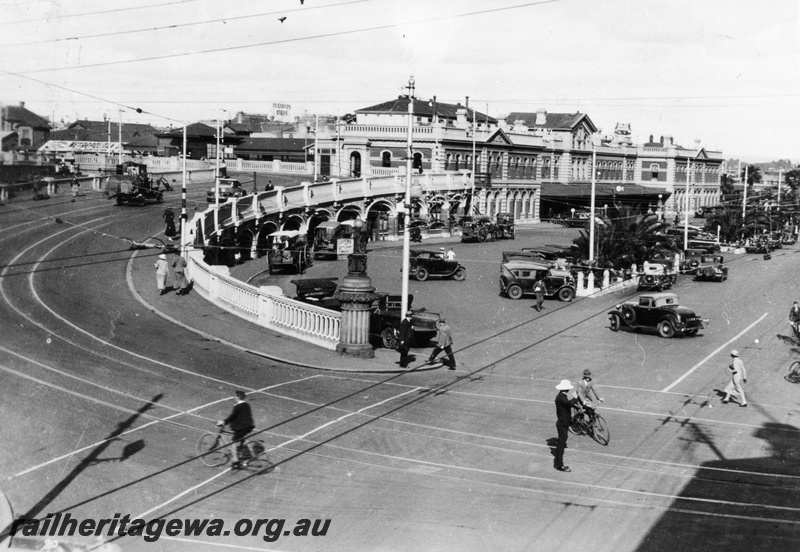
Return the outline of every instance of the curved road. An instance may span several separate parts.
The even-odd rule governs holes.
[[[158,314],[194,307],[171,294],[160,299],[149,284],[131,290],[128,283],[151,282],[155,249],[132,254],[122,236],[141,240],[162,231],[161,207],[119,207],[91,194],[74,204],[59,198],[46,203],[19,201],[0,207],[0,295],[2,411],[7,446],[0,448],[2,487],[17,515],[42,518],[59,512],[80,518],[220,518],[229,535],[166,536],[153,543],[129,536],[114,540],[124,550],[564,550],[578,546],[600,551],[705,549],[790,551],[800,537],[797,389],[781,378],[798,352],[779,341],[794,294],[795,248],[776,251],[771,262],[752,255],[730,257],[731,277],[726,283],[697,283],[683,275],[673,292],[713,324],[697,338],[661,339],[651,334],[609,331],[605,313],[628,292],[565,304],[547,300],[544,313],[536,313],[530,300],[512,301],[497,296],[500,251],[537,243],[567,243],[575,231],[543,226],[519,230],[516,242],[454,245],[459,259],[468,269],[467,281],[411,282],[416,304],[445,314],[454,329],[459,369],[371,375],[314,370],[259,357],[211,340]],[[263,473],[204,467],[195,454],[195,441],[230,411],[232,389],[246,388],[272,467]],[[572,473],[554,471],[550,446],[555,437],[554,386],[561,378],[577,379],[584,368],[592,368],[605,401],[601,411],[612,427],[609,446],[571,435],[566,455]],[[302,519],[330,519],[325,536],[266,535],[277,526],[262,524],[257,535],[235,536],[234,523],[244,519],[286,519],[285,531]],[[719,403],[731,347],[738,349],[748,369],[748,409]],[[383,248],[371,252],[369,271],[378,290],[399,289],[399,249]],[[342,263],[319,261],[306,276],[342,273]],[[197,186],[191,197],[203,202],[204,186]],[[173,191],[166,201],[176,207],[180,195]],[[429,350],[419,350],[417,367]]]

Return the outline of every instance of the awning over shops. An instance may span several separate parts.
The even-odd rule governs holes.
[[[83,141],[72,141],[50,140],[38,149],[39,153],[77,154],[86,153],[118,154],[124,152],[122,145],[117,142]]]
[[[612,208],[613,204],[644,208],[657,207],[659,201],[664,204],[672,193],[665,188],[645,186],[632,183],[615,182],[611,183],[603,182],[595,184],[595,203],[597,209],[603,209],[605,204]],[[555,183],[541,183],[542,216],[551,216],[555,214],[568,212],[572,209],[588,209],[591,202],[591,183],[580,182],[567,184]]]

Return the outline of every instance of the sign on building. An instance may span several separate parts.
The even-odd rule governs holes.
[[[291,104],[273,103],[273,115],[276,120],[285,121],[290,121]]]

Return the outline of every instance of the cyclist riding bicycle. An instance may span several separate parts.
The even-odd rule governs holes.
[[[577,384],[576,389],[580,402],[584,409],[579,411],[575,415],[575,419],[581,419],[588,424],[589,420],[588,414],[594,411],[595,407],[591,400],[593,395],[596,402],[604,402],[604,399],[599,396],[592,382],[592,372],[588,369],[583,370],[583,378]]]
[[[224,420],[218,421],[216,425],[220,427],[228,424],[233,433],[231,446],[230,445],[233,458],[232,469],[238,469],[242,467],[240,460],[239,451],[243,444],[245,437],[251,433],[255,427],[250,406],[245,400],[245,392],[236,390],[235,395],[236,402],[229,416]]]
[[[793,329],[795,339],[800,340],[800,306],[797,301],[795,301],[789,313],[789,323]]]

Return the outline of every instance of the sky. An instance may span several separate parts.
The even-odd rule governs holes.
[[[451,103],[470,101],[470,107],[499,118],[512,111],[545,110],[552,113],[586,113],[603,133],[610,134],[617,123],[630,123],[635,142],[671,135],[681,145],[693,147],[697,139],[704,148],[744,160],[800,159],[800,2],[794,0],[473,0],[129,0],[0,0],[0,104],[24,105],[41,116],[68,123],[85,118],[178,127],[201,120],[230,119],[238,112],[273,114],[273,104],[290,104],[292,117],[315,113],[341,115],[400,96],[413,75],[417,97]]]

